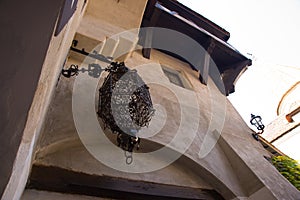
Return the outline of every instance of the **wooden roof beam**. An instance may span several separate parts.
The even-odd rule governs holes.
[[[155,27],[160,16],[162,12],[159,8],[158,10],[155,6],[153,13],[149,22],[145,27]],[[152,29],[148,29],[142,37],[144,37],[144,42],[143,46],[147,47],[151,47],[152,45],[153,35],[153,31]],[[152,48],[144,48],[143,47],[142,52],[143,57],[150,59],[151,49]]]
[[[211,37],[207,42],[207,43],[204,48],[205,48],[206,51],[204,56],[203,63],[204,64],[200,64],[199,79],[202,84],[207,85],[208,78],[209,74],[209,68],[211,61],[211,56],[215,47],[215,42]]]

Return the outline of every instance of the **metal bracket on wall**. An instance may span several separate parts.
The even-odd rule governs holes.
[[[61,74],[65,77],[69,78],[73,76],[77,76],[79,73],[80,72],[85,73],[83,72],[88,72],[88,76],[89,75],[93,77],[98,78],[103,70],[99,64],[91,63],[93,64],[89,64],[87,69],[81,68],[83,69],[79,69],[78,66],[78,65],[71,64],[69,68],[67,69],[62,69],[62,70]],[[104,55],[100,54],[99,54],[95,51],[92,52],[94,53],[90,53],[86,52],[84,48],[80,49],[76,48],[77,44],[78,44],[78,40],[73,40],[72,43],[72,47],[71,45],[70,50],[81,54],[86,56],[91,57],[97,60],[110,64],[112,63],[112,58],[110,57],[105,57]]]
[[[91,52],[93,53],[86,52],[84,48],[80,49],[76,48],[77,44],[78,44],[78,40],[73,40],[72,45],[70,48],[70,50],[83,55],[88,56],[92,58],[96,59],[100,61],[105,62],[110,64],[113,60],[113,58],[111,57],[105,57],[104,55],[100,54],[99,54],[95,51]]]
[[[81,72],[83,73],[88,72],[88,75],[95,78],[101,77],[100,76],[103,70],[99,64],[98,64],[93,63],[88,65],[88,68],[82,68],[80,69],[79,70],[78,65],[71,64],[69,68],[67,69],[62,69],[62,72],[61,72],[64,77],[69,78],[72,76],[76,76]]]

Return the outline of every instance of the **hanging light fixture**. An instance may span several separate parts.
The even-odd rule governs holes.
[[[99,101],[97,114],[102,120],[104,124],[104,128],[108,128],[115,134],[117,134],[117,145],[126,151],[132,152],[136,145],[138,151],[140,140],[136,134],[143,127],[148,126],[151,119],[154,113],[154,111],[148,87],[138,74],[136,70],[131,70],[127,68],[123,62],[119,63],[113,62],[106,69],[109,73],[107,77],[106,77],[102,86],[99,90]]]
[[[258,134],[262,134],[264,131],[265,126],[264,125],[262,122],[262,118],[259,116],[257,116],[253,114],[251,114],[251,118],[250,122],[252,126],[253,125],[256,127],[259,132],[260,130],[260,132],[252,134],[255,139],[258,140]]]

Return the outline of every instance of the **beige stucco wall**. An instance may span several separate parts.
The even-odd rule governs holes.
[[[61,78],[57,88],[54,99],[49,109],[48,115],[47,115],[45,128],[40,141],[35,164],[39,165],[54,166],[58,166],[67,169],[71,169],[75,171],[81,171],[90,174],[104,175],[129,179],[152,182],[189,187],[212,189],[212,188],[208,182],[197,175],[197,172],[188,170],[189,166],[185,165],[181,166],[183,162],[176,162],[159,171],[143,174],[130,174],[118,171],[107,167],[93,157],[89,153],[80,142],[76,128],[74,124],[72,112],[72,95],[74,79]],[[174,99],[168,90],[167,92],[167,96],[161,99],[155,99],[158,95],[153,94],[159,92],[160,94],[161,90],[151,90],[152,97],[154,102],[162,101],[166,102],[162,106],[167,106],[166,108],[171,116],[168,117],[169,121],[164,131],[170,134],[168,137],[173,137],[173,133],[177,130],[172,127],[173,123],[178,124],[178,112],[174,112],[171,110],[179,106],[177,101],[170,104]],[[132,59],[128,59],[128,63],[133,62],[135,68],[137,63],[144,64],[150,62],[141,57],[140,53],[135,53]],[[75,60],[70,57],[65,65],[76,64],[86,69],[87,63],[81,63]],[[159,72],[150,73],[155,76],[161,77],[168,81],[160,68]],[[141,151],[143,152],[152,148],[142,144]],[[156,140],[160,140],[163,135],[159,134]],[[102,73],[101,83],[106,74]],[[108,64],[101,64],[102,67],[106,67]],[[195,74],[190,68],[190,73]],[[92,63],[93,59],[87,59]],[[187,65],[182,63],[185,67],[189,67]],[[90,116],[86,116],[88,121]],[[156,158],[152,158],[154,163]],[[169,64],[172,59],[169,58]]]
[[[271,123],[267,125],[263,134],[264,138],[268,141],[271,142],[275,141],[278,137],[285,134],[296,127],[299,126],[300,121],[288,122],[286,118],[286,114],[283,114],[279,116],[273,121]]]
[[[231,104],[225,98],[225,104],[213,104],[213,100],[217,101],[222,98],[211,80],[209,80],[210,87],[201,84],[198,79],[198,74],[186,64],[178,60],[157,51],[152,51],[150,60],[144,59],[139,51],[129,54],[125,63],[131,68],[136,68],[144,80],[150,80],[154,83],[149,84],[151,95],[155,104],[161,104],[168,113],[167,121],[161,130],[153,137],[145,139],[146,143],[141,147],[141,151],[150,150],[156,146],[163,146],[169,143],[174,136],[181,121],[180,118],[178,97],[182,99],[182,103],[188,108],[183,113],[195,109],[200,111],[187,113],[186,122],[193,124],[197,119],[197,134],[192,143],[182,157],[165,168],[149,173],[125,173],[106,167],[89,154],[80,141],[74,123],[72,109],[72,97],[73,87],[75,76],[71,79],[61,77],[55,89],[55,85],[63,61],[74,34],[75,27],[68,27],[61,39],[53,38],[47,57],[34,103],[31,119],[26,136],[27,146],[22,154],[27,164],[25,171],[29,169],[31,157],[39,131],[45,122],[36,152],[34,164],[38,165],[55,166],[89,174],[114,176],[139,181],[145,181],[197,188],[213,189],[220,193],[225,199],[294,199],[299,196],[299,192],[291,186],[263,156],[268,154],[259,143],[254,140],[251,135],[252,131],[248,128]],[[80,22],[79,8],[73,23],[81,22],[77,32],[99,42],[104,41],[109,37],[114,34],[127,29],[139,27],[146,0],[109,0],[101,1],[91,0],[86,14]],[[216,119],[222,126],[222,120],[225,120],[224,127],[219,130],[222,134],[217,141],[211,134],[208,140],[217,142],[205,157],[199,157],[199,153],[206,140],[205,140],[212,118]],[[171,84],[165,76],[159,64],[182,71],[194,90],[185,89]],[[75,58],[77,54],[71,53],[65,67],[71,64],[79,64],[80,68],[94,62],[100,64],[103,69],[107,65],[89,58],[85,64]],[[129,50],[134,47],[137,35],[129,46],[116,42],[115,47],[123,47]],[[188,135],[193,132],[192,127],[187,126],[185,130],[181,130],[181,135]],[[181,152],[184,146],[170,146],[173,151]],[[23,198],[28,198],[28,195],[37,195],[25,191]],[[224,116],[219,112],[212,113],[212,109],[224,111]],[[160,158],[152,157],[149,162],[156,162]],[[105,74],[102,73],[99,86],[103,80]],[[50,102],[51,96],[54,92],[54,99]],[[24,165],[17,164],[18,169]],[[164,111],[157,109],[158,114]],[[46,116],[44,115],[50,103]],[[163,83],[166,85],[154,84],[156,83]],[[87,115],[86,120],[91,116]],[[49,198],[48,194],[44,195]],[[194,98],[190,98],[194,94]]]
[[[91,38],[97,39],[98,41],[102,41],[114,35],[122,32],[127,30],[136,29],[140,27],[144,11],[146,6],[147,0],[138,0],[140,1],[132,0],[100,0],[102,1],[94,0],[90,0],[88,6],[87,11],[84,16],[77,31],[78,33],[82,34]]]
[[[135,28],[139,28],[145,8],[147,0],[105,0],[90,0],[88,6],[87,11],[87,15],[93,16],[95,18],[104,21],[113,26],[121,28],[126,30]]]
[[[59,200],[109,200],[106,198],[94,197],[79,195],[75,195],[59,193],[45,191],[29,190],[25,190],[21,200],[54,200],[52,199]],[[112,200],[111,198],[110,200]]]
[[[295,82],[295,84],[285,92],[280,101],[278,105],[277,112],[278,115],[287,114],[288,114],[300,106],[300,82],[298,81],[299,82]]]
[[[281,137],[272,143],[275,146],[281,151],[288,156],[297,161],[300,162],[300,154],[298,148],[299,148],[300,134],[300,126],[297,126],[297,127],[291,130],[286,134]]]
[[[298,150],[298,142],[300,138],[299,128],[300,122],[300,112],[292,114],[291,113],[300,107],[300,82],[293,81],[295,82],[283,95],[278,105],[277,111],[278,117],[266,126],[263,136],[266,140],[270,142],[286,155],[296,160],[300,160],[300,154]],[[287,115],[291,115],[292,121],[287,121]]]
[[[57,36],[52,35],[50,43],[44,63],[36,91],[28,116],[21,143],[15,160],[11,177],[3,195],[1,199],[20,199],[20,198],[25,187],[30,170],[36,142],[40,134],[44,121],[47,109],[51,101],[57,80],[70,46],[76,30],[81,18],[84,13],[85,7],[83,7],[83,0],[79,0],[77,6],[77,10],[72,17],[61,33]]]
[[[227,199],[239,198],[272,199],[280,199],[284,197],[288,199],[293,199],[300,193],[291,186],[263,156],[269,156],[262,146],[252,138],[251,131],[246,125],[231,104],[226,99],[226,114],[224,127],[220,138],[214,147],[206,157],[200,158],[198,154],[202,145],[212,116],[211,99],[212,92],[220,92],[216,89],[211,91],[199,82],[197,73],[186,64],[162,53],[153,50],[151,60],[144,59],[139,51],[135,52],[126,61],[127,66],[137,69],[139,73],[146,82],[150,79],[157,83],[165,82],[169,88],[165,88],[160,85],[149,84],[152,98],[154,104],[159,103],[168,111],[168,117],[165,125],[159,133],[147,140],[151,141],[140,150],[151,148],[151,142],[165,145],[173,138],[181,116],[177,111],[180,106],[178,100],[170,90],[184,97],[193,92],[197,93],[195,99],[184,98],[184,105],[198,105],[199,115],[191,115],[188,120],[194,121],[199,116],[199,124],[197,135],[185,154],[185,162],[177,161],[165,168],[151,173],[143,174],[131,174],[114,170],[103,165],[88,154],[79,141],[73,121],[71,106],[73,83],[73,79],[67,79],[62,77],[57,88],[55,98],[51,105],[47,118],[47,122],[34,164],[57,166],[87,173],[120,177],[140,181],[146,181],[199,188],[213,188]],[[186,89],[171,84],[163,73],[158,63],[183,72],[195,91]],[[69,57],[67,65],[74,63],[81,64]],[[193,130],[185,129],[184,135]],[[108,65],[99,62],[102,68]],[[106,74],[102,73],[101,82]],[[174,148],[176,152],[182,147]],[[85,67],[86,63],[79,66]],[[94,62],[90,58],[88,62]],[[85,159],[85,163],[79,162]],[[188,169],[192,166],[192,172]],[[155,162],[156,157],[151,160]],[[286,193],[288,187],[290,192]]]

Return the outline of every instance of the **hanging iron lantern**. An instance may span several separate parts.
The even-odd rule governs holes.
[[[251,118],[250,123],[255,126],[256,126],[256,127],[259,131],[263,131],[265,127],[262,122],[262,118],[260,116],[256,116],[252,114],[251,113]]]
[[[97,114],[102,120],[104,124],[104,128],[108,128],[115,134],[117,134],[117,144],[126,151],[132,152],[136,144],[139,149],[140,138],[137,137],[137,132],[143,127],[148,126],[151,119],[154,113],[154,111],[148,87],[138,74],[136,70],[131,70],[127,68],[123,62],[119,63],[113,62],[106,69],[109,73],[107,77],[106,77],[102,86],[99,90],[99,101]]]
[[[253,114],[251,114],[251,118],[250,122],[252,126],[253,124],[260,132],[253,134],[252,134],[255,139],[258,140],[258,134],[262,134],[264,131],[265,126],[264,125],[262,122],[262,118],[260,116],[256,116]]]

